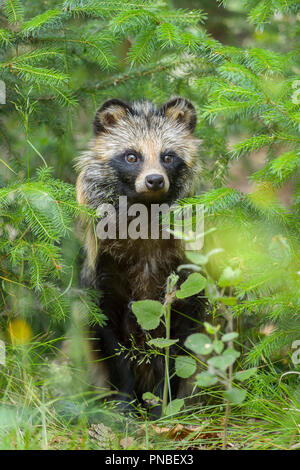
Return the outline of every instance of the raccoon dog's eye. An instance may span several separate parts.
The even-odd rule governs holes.
[[[136,163],[138,159],[136,155],[132,154],[127,154],[126,153],[125,158],[128,163]]]
[[[167,155],[163,155],[162,157],[162,161],[167,164],[170,164],[172,162],[173,158],[173,156],[168,154]]]

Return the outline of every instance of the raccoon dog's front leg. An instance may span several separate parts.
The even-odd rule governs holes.
[[[128,303],[126,286],[124,286],[124,277],[120,271],[120,268],[109,255],[101,255],[98,261],[97,270],[97,279],[96,286],[102,294],[99,304],[103,312],[107,318],[107,324],[103,327],[97,327],[94,331],[95,338],[100,340],[97,345],[107,365],[109,373],[109,381],[113,388],[119,392],[118,398],[125,401],[129,401],[134,396],[134,381],[130,366],[130,362],[120,350],[120,345],[124,344],[124,325],[125,315]]]

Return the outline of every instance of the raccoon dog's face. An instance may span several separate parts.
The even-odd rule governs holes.
[[[131,202],[171,202],[188,194],[190,189],[195,158],[198,148],[198,141],[192,134],[196,124],[196,116],[195,109],[189,101],[183,98],[174,98],[159,108],[146,101],[136,102],[131,105],[125,103],[117,99],[112,99],[104,103],[97,111],[94,122],[95,139],[94,144],[95,156],[113,171],[114,192],[119,195],[126,195]]]

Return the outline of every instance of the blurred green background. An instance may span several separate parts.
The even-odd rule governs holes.
[[[211,277],[208,292],[212,322],[226,324],[222,310],[226,297],[234,298],[233,319],[240,336],[241,357],[238,367],[259,366],[260,374],[247,384],[249,401],[234,416],[236,427],[241,421],[248,423],[244,429],[231,428],[235,445],[251,448],[291,448],[299,443],[299,366],[292,361],[292,343],[300,337],[299,308],[299,141],[300,115],[298,93],[300,86],[299,2],[295,0],[195,1],[96,1],[92,0],[38,1],[3,0],[0,5],[0,79],[6,84],[6,103],[0,106],[0,336],[7,348],[6,367],[0,366],[0,392],[2,403],[0,410],[0,448],[91,448],[89,421],[97,419],[111,426],[111,403],[103,410],[98,400],[102,392],[94,392],[86,365],[88,326],[105,318],[97,306],[98,293],[80,288],[78,278],[82,259],[80,230],[75,220],[83,214],[93,223],[94,213],[76,203],[74,185],[76,178],[74,163],[80,152],[85,150],[92,135],[92,121],[97,108],[109,97],[118,97],[129,101],[146,98],[161,104],[172,96],[181,95],[190,99],[196,107],[198,120],[196,134],[202,141],[199,157],[201,164],[195,198],[190,201],[205,204],[207,227],[218,229],[205,241],[205,251],[221,247],[224,252],[213,258],[207,269]],[[213,389],[208,393],[213,404],[200,412],[197,407],[181,415],[182,424],[191,424],[192,418],[222,432],[223,402]],[[214,431],[211,436],[198,435],[195,446],[218,447],[221,437]],[[220,288],[220,279],[228,267],[237,275],[228,290]],[[152,436],[152,445],[164,448],[175,446],[171,438]],[[72,338],[68,362],[60,361],[63,341]],[[118,414],[116,426],[122,433],[112,445],[120,445],[126,425]],[[133,449],[146,447],[144,433],[133,437]],[[262,416],[261,431],[255,434],[255,420]],[[207,391],[198,390],[200,403]],[[110,432],[103,428],[99,432],[107,437]]]

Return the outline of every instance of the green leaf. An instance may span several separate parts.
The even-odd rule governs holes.
[[[218,378],[208,372],[202,372],[199,374],[197,374],[196,379],[196,385],[200,387],[207,387],[215,385],[218,381]]]
[[[257,367],[254,367],[243,371],[237,372],[235,375],[235,379],[239,381],[243,381],[246,380],[257,373]]]
[[[234,270],[230,267],[226,267],[220,277],[218,284],[221,287],[228,287],[236,285],[241,279],[241,270],[239,269]]]
[[[221,337],[221,339],[223,342],[227,342],[232,341],[232,340],[237,338],[239,336],[238,333],[234,332],[229,333],[225,334]]]
[[[223,249],[217,248],[212,250],[206,254],[202,254],[197,251],[186,251],[185,253],[188,260],[197,265],[204,265],[208,263],[209,261],[210,256],[223,252]]]
[[[225,370],[234,363],[237,357],[239,357],[240,353],[232,349],[228,349],[224,351],[222,355],[213,357],[208,360],[207,363],[212,366],[219,369],[224,370]]]
[[[180,286],[180,290],[176,291],[176,296],[181,299],[184,298],[192,296],[198,293],[204,289],[206,285],[206,280],[201,274],[197,273],[194,273],[190,274],[186,281]]]
[[[197,354],[205,354],[203,355],[209,354],[212,352],[213,348],[212,342],[208,336],[201,333],[196,333],[191,335],[187,338],[185,342],[185,346],[192,351]]]
[[[146,401],[147,400],[151,401],[153,400],[157,402],[161,401],[159,397],[155,395],[150,392],[145,392],[144,394],[143,392],[142,399]]]
[[[240,352],[239,352],[232,348],[227,348],[223,353],[223,354],[226,358],[227,356],[229,357],[233,357],[234,359],[234,360],[238,358],[240,356]]]
[[[227,400],[232,404],[239,404],[243,402],[246,397],[247,393],[245,390],[241,390],[236,388],[232,388],[232,389],[225,391],[223,394],[226,400]]]
[[[221,354],[222,350],[223,352],[224,347],[224,343],[220,340],[215,339],[213,342],[213,347],[215,351],[217,354]]]
[[[186,347],[192,351],[197,354],[209,354],[212,352],[213,348],[212,342],[211,342],[210,338],[202,333],[194,333],[187,338],[184,344]]]
[[[233,358],[227,357],[227,358],[222,355],[221,356],[217,356],[210,358],[207,362],[207,363],[215,368],[223,370],[226,370],[229,366],[233,364],[234,360]]]
[[[204,326],[206,331],[208,331],[206,332],[213,335],[215,334],[219,331],[220,327],[220,325],[217,325],[216,327],[207,322],[204,322]]]
[[[159,325],[161,317],[163,313],[163,307],[161,303],[157,301],[151,300],[143,300],[132,303],[132,312],[136,315],[138,323],[140,324],[143,329],[150,330],[155,329]]]
[[[165,411],[165,415],[169,415],[178,413],[184,405],[184,399],[174,399],[176,400],[172,400],[167,406]]]
[[[197,265],[203,265],[207,264],[209,260],[208,257],[208,256],[198,253],[200,252],[194,251],[186,251],[185,254],[188,260]]]
[[[169,347],[173,345],[180,340],[176,339],[171,339],[159,338],[155,338],[153,339],[152,339],[147,342],[150,346],[154,346],[160,348],[165,348]]]
[[[217,300],[218,301],[222,303],[227,306],[233,306],[237,304],[237,298],[235,297],[218,297]]]
[[[195,359],[189,356],[177,356],[175,360],[175,367],[176,375],[182,378],[187,378],[194,374],[196,370],[196,363]]]

